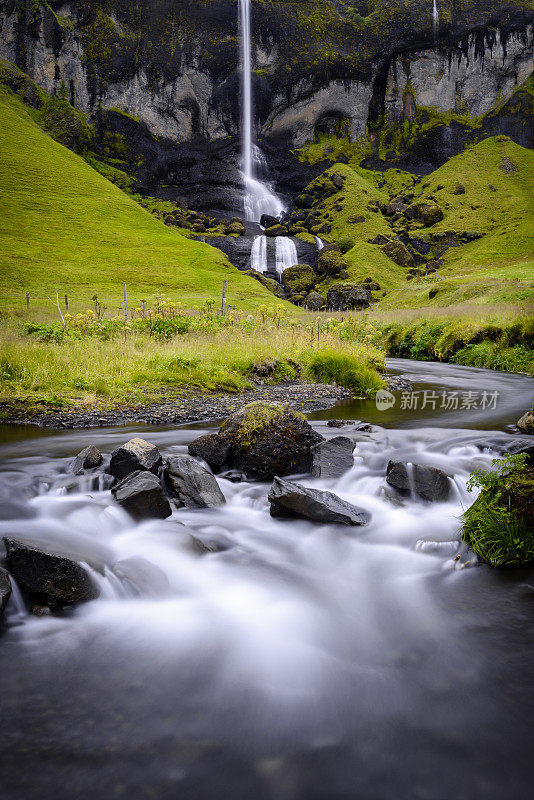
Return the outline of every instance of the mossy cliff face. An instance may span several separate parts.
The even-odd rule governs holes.
[[[311,174],[298,175],[279,154],[307,144],[323,134],[346,137],[360,146],[363,154],[387,160],[396,159],[414,143],[396,136],[399,130],[411,125],[418,110],[427,109],[427,117],[418,118],[418,131],[438,114],[476,118],[506,102],[532,69],[529,57],[534,16],[530,0],[504,0],[496,7],[494,0],[438,0],[440,23],[437,37],[432,25],[432,0],[252,0],[255,119],[275,177],[290,174],[294,185],[307,183]],[[102,136],[126,135],[150,166],[146,174],[161,173],[161,184],[172,184],[174,175],[194,184],[180,154],[195,165],[197,184],[214,177],[216,185],[238,185],[239,79],[237,0],[70,0],[0,0],[0,57],[13,62],[51,94],[65,87],[71,103],[100,125]],[[145,129],[132,133],[112,109],[119,109],[136,118]],[[169,155],[167,145],[154,145],[150,136],[180,144],[182,150]],[[203,169],[214,157],[200,142],[215,144],[215,158],[220,167]],[[449,147],[455,153],[466,142],[458,136]],[[436,141],[434,149],[447,148],[446,136]],[[498,118],[491,132],[500,133]]]

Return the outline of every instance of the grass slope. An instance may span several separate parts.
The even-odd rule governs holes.
[[[440,284],[435,304],[446,305],[468,300],[477,304],[530,301],[534,298],[534,241],[532,221],[534,213],[534,153],[514,143],[506,137],[499,136],[487,139],[452,159],[429,176],[424,185],[423,199],[435,198],[444,211],[444,220],[427,230],[434,235],[448,231],[478,231],[485,235],[481,239],[461,247],[448,250],[444,257],[445,266],[439,271]],[[404,297],[403,304],[418,305],[428,303],[428,286],[418,287],[417,281]],[[389,306],[400,302],[400,296],[393,294],[386,301]],[[459,183],[465,188],[465,194],[452,194]]]
[[[5,89],[0,89],[0,192],[2,199],[2,225],[0,231],[0,310],[23,308],[23,297],[28,290],[32,296],[32,312],[39,306],[53,309],[48,297],[68,292],[74,312],[86,308],[95,292],[110,310],[119,306],[123,282],[127,283],[131,306],[157,293],[167,295],[187,306],[220,296],[222,280],[228,279],[228,302],[248,309],[262,303],[272,305],[277,302],[273,295],[229,265],[222,253],[207,245],[187,239],[166,227],[76,155],[50,138],[33,122],[20,101]]]
[[[384,175],[337,163],[324,174],[341,173],[345,178],[343,190],[322,202],[322,220],[331,222],[332,230],[326,239],[340,243],[345,251],[348,242],[354,243],[345,256],[349,266],[349,279],[356,282],[370,275],[389,293],[379,305],[385,308],[435,306],[445,307],[467,302],[477,304],[525,303],[534,297],[534,255],[532,222],[534,211],[534,153],[503,136],[486,139],[453,158],[418,184],[410,187],[407,175],[393,171],[395,180],[391,184],[383,180]],[[449,249],[444,256],[444,265],[430,281],[423,279],[407,282],[405,269],[397,265],[383,253],[380,247],[369,242],[379,234],[392,238],[397,234],[375,205],[387,203],[400,187],[411,189],[417,200],[437,201],[444,213],[444,220],[430,227],[411,230],[410,237],[430,241],[444,233],[476,231],[484,235],[472,243]],[[429,299],[429,289],[439,287],[434,299]],[[460,184],[464,192],[457,192]],[[364,222],[353,222],[360,217]]]

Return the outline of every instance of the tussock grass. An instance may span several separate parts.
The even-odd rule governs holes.
[[[350,352],[346,350],[340,351],[331,347],[321,347],[311,354],[308,360],[307,367],[308,374],[315,380],[326,383],[333,383],[350,389],[356,393],[367,396],[375,394],[377,390],[384,387],[385,383],[362,355],[361,351]]]
[[[159,341],[144,333],[123,331],[110,340],[102,341],[96,338],[68,339],[60,343],[40,342],[13,329],[0,341],[0,364],[1,398],[6,399],[24,398],[41,402],[72,405],[97,403],[101,405],[125,401],[138,402],[158,397],[166,390],[196,389],[210,391],[240,391],[250,386],[253,366],[276,359],[280,363],[273,380],[281,380],[294,374],[288,361],[295,361],[303,366],[305,374],[314,379],[346,386],[366,395],[382,385],[376,369],[383,366],[384,354],[372,344],[341,341],[335,332],[323,332],[318,343],[315,329],[311,326],[263,324],[247,318],[241,324],[215,330],[194,329],[169,341]],[[344,370],[318,370],[316,354],[327,352],[337,356]]]

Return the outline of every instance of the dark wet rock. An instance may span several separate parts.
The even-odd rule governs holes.
[[[170,495],[178,507],[195,508],[208,508],[223,505],[225,500],[223,495],[214,476],[192,458],[185,456],[169,459],[165,466],[164,473],[164,483]]]
[[[159,479],[153,474],[145,470],[138,470],[126,476],[111,490],[117,502],[133,517],[138,520],[154,518],[164,519],[172,515],[172,510]]]
[[[502,435],[503,436],[495,436],[482,439],[472,442],[482,450],[489,449],[501,455],[513,455],[523,453],[527,455],[530,463],[534,464],[534,439],[527,437],[514,437]]]
[[[190,455],[204,460],[210,467],[215,472],[219,471],[227,461],[230,448],[230,444],[225,437],[215,434],[208,434],[200,437],[191,442],[188,447],[188,451]]]
[[[52,614],[52,610],[49,606],[40,604],[33,604],[30,609],[30,613],[35,616],[40,617],[50,616]]]
[[[6,564],[9,571],[19,586],[33,597],[43,597],[48,604],[71,604],[89,601],[98,597],[99,591],[88,572],[81,564],[62,553],[43,548],[41,545],[20,541],[14,538],[4,537],[6,552]]]
[[[423,500],[431,502],[441,502],[446,500],[450,497],[451,489],[448,476],[442,471],[436,468],[417,464],[409,464],[399,461],[390,461],[387,468],[386,479],[387,483],[404,492],[413,492]]]
[[[138,437],[137,436],[115,450],[112,454],[110,464],[110,473],[119,480],[136,471],[145,470],[156,474],[163,463],[161,455],[156,446]]]
[[[0,616],[2,615],[9,600],[12,590],[11,582],[8,574],[6,570],[0,567]]]
[[[82,474],[84,470],[94,469],[100,466],[103,460],[102,454],[95,446],[91,445],[81,451],[74,459],[69,466],[69,471],[77,475]]]
[[[367,286],[351,284],[335,284],[328,290],[327,297],[327,302],[329,309],[341,311],[365,309],[370,305],[372,298],[371,292]]]
[[[256,402],[248,405],[228,418],[220,428],[220,434],[225,436],[230,442],[229,464],[234,468],[242,470],[251,479],[270,480],[276,475],[310,472],[312,461],[311,447],[323,439],[309,424],[303,415],[295,411],[288,404]]]
[[[370,433],[373,431],[373,425],[372,425],[368,423],[360,423],[354,427],[357,432]]]
[[[372,517],[368,512],[341,499],[333,493],[319,490],[306,488],[298,484],[275,477],[268,496],[271,516],[276,517],[304,518],[319,523],[332,523],[348,525],[367,525]]]
[[[353,458],[354,442],[347,437],[342,436],[338,436],[319,443],[312,448],[312,475],[315,477],[321,477],[326,479],[339,477],[352,468],[354,462]]]
[[[260,225],[264,228],[270,228],[279,224],[280,220],[276,217],[266,214],[262,214],[260,220]]]
[[[168,594],[170,590],[170,586],[169,581],[165,573],[158,566],[141,556],[133,556],[116,562],[113,567],[113,572],[130,590],[134,594],[139,596],[158,597],[164,596]]]
[[[347,420],[337,419],[331,419],[327,421],[327,426],[330,427],[336,428],[340,428],[346,425],[350,424],[351,421]]]
[[[517,427],[523,432],[529,434],[534,434],[534,412],[528,410],[516,423]]]
[[[246,480],[246,477],[242,471],[238,470],[227,470],[227,471],[220,473],[219,477],[227,480],[233,483],[238,483]]]

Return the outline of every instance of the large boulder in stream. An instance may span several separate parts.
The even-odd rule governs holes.
[[[164,469],[164,482],[169,494],[179,507],[184,506],[188,508],[208,508],[222,505],[226,502],[214,476],[192,458],[186,456],[170,458]]]
[[[321,441],[322,437],[311,427],[302,414],[293,410],[289,405],[281,403],[268,403],[259,401],[247,405],[229,417],[220,428],[219,435],[224,437],[229,443],[229,465],[244,472],[248,478],[263,480],[272,480],[275,475],[285,475],[310,472],[312,464],[311,447]]]
[[[352,468],[354,463],[353,454],[355,444],[350,438],[342,436],[337,436],[314,445],[312,449],[312,475],[315,477],[321,477],[326,479],[339,477]]]
[[[95,446],[91,445],[82,450],[72,461],[69,466],[69,471],[77,475],[81,475],[86,470],[98,468],[102,463],[103,459],[102,453]]]
[[[195,457],[200,458],[206,462],[214,472],[219,471],[224,465],[227,462],[230,448],[229,442],[223,437],[216,434],[208,434],[197,438],[190,443],[188,447],[188,452]]]
[[[12,591],[12,587],[9,575],[6,570],[0,567],[0,616],[2,615],[6,606]]]
[[[286,518],[303,518],[314,522],[361,526],[370,523],[371,515],[366,511],[343,500],[333,493],[304,487],[296,483],[275,477],[268,496],[271,516]]]
[[[98,597],[99,591],[87,570],[77,561],[63,553],[50,550],[40,544],[27,542],[4,536],[6,551],[6,564],[10,573],[20,587],[34,598],[39,598],[51,605],[66,605],[89,601]]]
[[[147,471],[156,474],[163,463],[162,457],[158,448],[154,445],[138,437],[137,436],[115,450],[112,454],[110,464],[110,473],[119,480],[136,471]]]
[[[136,520],[155,518],[165,519],[173,513],[160,481],[151,472],[138,470],[126,476],[116,486],[111,489],[116,501]]]
[[[451,492],[451,485],[448,476],[442,471],[433,467],[412,463],[391,460],[387,466],[386,482],[390,485],[405,493],[413,493],[420,498],[429,502],[441,502],[449,499]]]

